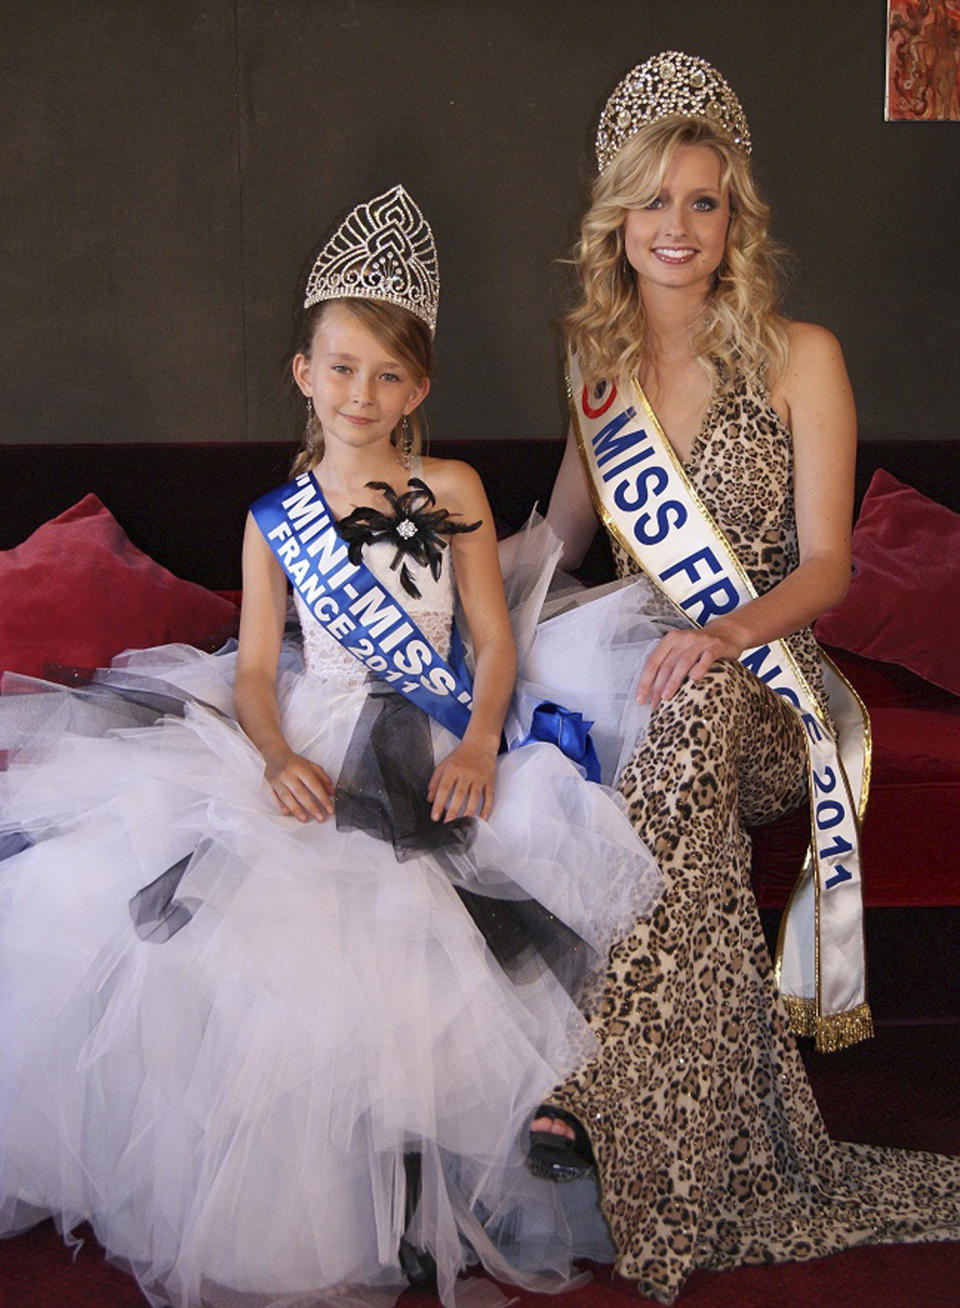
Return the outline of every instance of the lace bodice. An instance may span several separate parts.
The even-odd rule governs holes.
[[[414,598],[403,591],[397,573],[390,566],[396,550],[390,542],[379,542],[364,547],[363,560],[388,592],[395,596],[440,654],[446,656],[449,651],[454,602],[453,565],[450,550],[445,550],[439,578],[435,581],[428,566],[423,566],[408,558],[406,564],[420,592],[420,598]],[[304,658],[307,669],[315,675],[349,688],[361,685],[370,675],[360,661],[324,629],[309,610],[296,592],[294,600],[304,639]]]

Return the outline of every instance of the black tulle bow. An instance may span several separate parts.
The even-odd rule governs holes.
[[[352,564],[360,564],[363,546],[385,541],[395,546],[396,551],[390,565],[395,571],[398,567],[402,587],[412,598],[420,598],[421,594],[407,566],[404,556],[408,556],[423,567],[429,567],[434,580],[439,579],[442,567],[442,553],[448,542],[442,537],[476,530],[481,525],[480,521],[469,524],[454,521],[446,510],[435,508],[435,496],[420,478],[409,478],[410,489],[398,495],[388,483],[376,481],[366,482],[367,488],[381,491],[394,512],[387,513],[368,506],[359,506],[336,524],[338,533],[348,545],[348,555]]]

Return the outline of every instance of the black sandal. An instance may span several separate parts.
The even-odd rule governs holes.
[[[404,1233],[400,1240],[398,1254],[400,1265],[411,1290],[436,1296],[438,1292],[437,1264],[429,1251],[416,1248]],[[403,1155],[406,1186],[405,1211],[405,1227],[409,1227],[420,1198],[421,1186],[421,1155],[417,1152],[408,1152]]]
[[[545,1131],[531,1131],[529,1148],[526,1161],[528,1169],[538,1178],[556,1182],[574,1181],[590,1175],[595,1169],[595,1160],[589,1138],[584,1128],[578,1119],[564,1110],[545,1104],[539,1106],[533,1115],[533,1120],[543,1117],[564,1122],[575,1131],[572,1139],[561,1134]]]
[[[404,1235],[400,1241],[398,1254],[401,1268],[411,1290],[436,1297],[438,1290],[437,1266],[433,1257],[428,1251],[417,1249]]]

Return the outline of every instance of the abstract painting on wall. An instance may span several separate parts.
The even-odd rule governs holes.
[[[888,121],[901,120],[917,121],[960,120],[960,0],[888,0],[887,61],[885,116]]]

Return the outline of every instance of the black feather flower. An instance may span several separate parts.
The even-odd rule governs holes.
[[[380,491],[393,509],[392,515],[368,506],[360,506],[336,523],[338,533],[348,544],[348,555],[352,564],[360,564],[363,546],[386,541],[397,548],[390,566],[395,570],[399,567],[400,582],[405,591],[414,598],[422,597],[403,557],[408,555],[423,567],[428,566],[435,581],[440,578],[443,552],[448,542],[442,537],[476,530],[481,525],[480,521],[469,524],[454,521],[446,510],[436,508],[435,496],[420,478],[411,478],[407,483],[411,489],[398,495],[387,483],[372,481],[366,484],[368,488]]]

